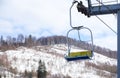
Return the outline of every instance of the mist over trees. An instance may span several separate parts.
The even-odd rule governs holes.
[[[43,45],[41,46],[47,45],[62,44],[66,44],[67,46],[67,41],[65,36],[52,36],[44,37],[36,38],[36,37],[31,35],[27,36],[22,35],[24,34],[19,34],[17,37],[17,38],[9,36],[5,37],[7,38],[5,40],[3,36],[0,37],[0,50],[3,51],[9,50],[12,49],[16,49],[16,48],[21,46],[28,47],[29,47],[29,48],[34,46],[38,46]],[[93,44],[94,50],[94,51],[109,57],[113,58],[117,58],[116,55],[117,54],[116,51],[113,51],[109,49],[104,48],[94,45]],[[90,50],[92,45],[88,43],[83,41],[79,41],[75,39],[69,38],[70,44],[81,48],[83,49]]]

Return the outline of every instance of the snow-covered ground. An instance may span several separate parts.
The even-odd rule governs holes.
[[[29,48],[21,47],[15,50],[10,50],[3,53],[3,52],[0,53],[1,55],[6,54],[7,54],[8,60],[12,63],[10,63],[12,67],[17,69],[19,73],[20,72],[24,72],[25,70],[30,71],[36,71],[38,68],[38,63],[40,59],[45,62],[46,70],[52,75],[60,74],[66,76],[70,76],[72,78],[109,78],[102,75],[98,75],[98,70],[100,74],[101,73],[104,73],[104,75],[111,75],[111,73],[110,72],[105,70],[101,70],[95,67],[86,65],[87,64],[94,64],[100,66],[100,64],[106,64],[111,66],[113,65],[117,66],[117,60],[115,59],[110,58],[100,54],[96,53],[94,53],[94,58],[93,56],[92,60],[83,60],[73,61],[69,62],[64,59],[64,55],[67,51],[67,47],[66,46],[62,44],[58,45],[44,46],[39,46],[31,48],[31,49]],[[114,76],[110,78],[114,78],[117,76]],[[76,49],[78,48],[74,48],[72,49]]]

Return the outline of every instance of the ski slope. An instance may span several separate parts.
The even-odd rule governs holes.
[[[20,47],[15,50],[9,50],[3,53],[4,52],[0,52],[1,56],[2,55],[6,54],[8,58],[9,62],[10,60],[10,65],[18,70],[18,72],[24,72],[25,70],[29,71],[33,71],[36,72],[38,68],[38,63],[40,59],[45,62],[46,69],[51,75],[55,75],[59,74],[65,76],[70,76],[72,78],[108,78],[103,76],[102,77],[97,73],[103,73],[108,76],[112,74],[109,71],[103,70],[98,69],[92,66],[85,65],[89,63],[91,64],[94,64],[100,66],[100,64],[107,64],[111,66],[113,65],[117,65],[117,60],[115,59],[110,58],[100,54],[96,53],[94,53],[94,58],[93,56],[92,60],[83,60],[73,61],[69,62],[64,59],[64,55],[67,51],[67,47],[65,45],[61,44],[58,45],[44,46],[39,46],[31,48]],[[71,49],[79,49],[75,47],[74,47]],[[116,77],[117,76],[113,76],[112,78]]]

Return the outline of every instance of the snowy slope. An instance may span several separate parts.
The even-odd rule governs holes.
[[[92,60],[81,60],[68,62],[64,59],[64,55],[67,51],[66,52],[67,48],[65,45],[61,44],[60,45],[46,46],[40,46],[34,47],[30,49],[30,48],[21,47],[15,50],[11,50],[4,52],[7,54],[8,58],[11,63],[11,66],[14,68],[18,68],[16,69],[20,72],[24,72],[25,70],[30,71],[36,71],[38,67],[38,63],[40,59],[45,62],[46,67],[47,71],[48,72],[52,75],[60,74],[65,76],[69,76],[73,78],[108,78],[106,77],[101,77],[101,75],[98,75],[98,70],[101,74],[101,72],[108,76],[112,74],[110,72],[105,70],[101,70],[91,66],[87,66],[86,64],[91,63],[89,64],[94,64],[100,66],[99,64],[107,64],[111,66],[113,65],[117,65],[117,60],[115,59],[110,58],[97,53],[94,53],[94,56]],[[73,49],[79,49],[74,47]],[[2,54],[1,52],[0,54]],[[112,78],[114,78],[113,76]]]

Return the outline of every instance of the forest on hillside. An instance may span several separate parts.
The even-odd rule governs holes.
[[[15,48],[22,46],[27,47],[31,48],[29,47],[38,46],[50,45],[61,44],[66,44],[67,46],[67,40],[65,36],[52,36],[44,37],[36,38],[36,37],[31,35],[27,36],[22,35],[24,34],[19,34],[17,37],[17,38],[9,36],[5,37],[7,38],[5,40],[3,36],[0,37],[0,50],[3,51],[14,49],[17,49]],[[112,58],[117,58],[117,54],[116,56],[117,52],[115,51],[113,51],[109,49],[95,45],[93,45],[95,53],[96,52]],[[90,49],[92,45],[89,43],[83,41],[79,41],[75,39],[69,38],[68,40],[71,42],[69,43],[75,46],[79,47],[83,49],[90,50]]]

